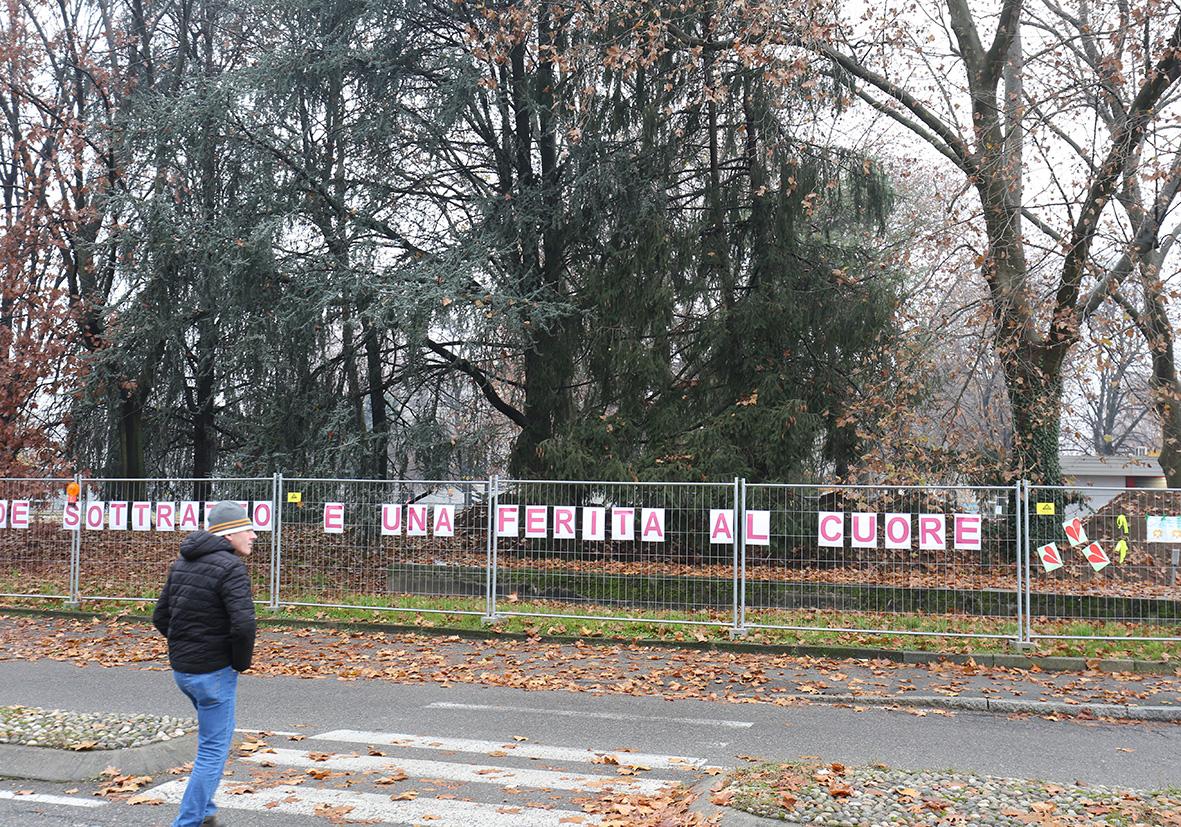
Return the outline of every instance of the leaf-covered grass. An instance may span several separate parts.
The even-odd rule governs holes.
[[[729,611],[682,612],[506,600],[497,601],[499,614],[492,625],[484,621],[485,600],[481,597],[338,595],[336,602],[353,606],[283,606],[275,613],[265,607],[265,593],[259,592],[259,616],[272,619],[371,623],[483,633],[515,633],[543,637],[578,637],[629,640],[652,640],[706,644],[730,641],[732,621]],[[772,646],[845,647],[949,653],[1012,653],[1016,626],[1012,620],[955,615],[889,614],[799,610],[795,611],[762,611],[747,616],[747,623],[797,628],[748,628],[742,642]],[[1181,660],[1181,641],[1128,639],[1135,637],[1163,637],[1181,632],[1176,626],[1076,621],[1054,623],[1040,620],[1037,630],[1085,639],[1038,639],[1031,655],[1081,656],[1090,659]],[[82,610],[110,614],[149,614],[154,594],[146,590],[137,596],[143,602],[83,600]],[[22,608],[61,609],[64,605],[53,600],[3,598],[0,604]],[[317,603],[316,596],[285,592],[283,601]],[[582,615],[573,619],[559,615]]]

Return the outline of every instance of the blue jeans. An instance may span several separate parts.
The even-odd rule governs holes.
[[[173,671],[175,682],[182,692],[191,700],[197,713],[198,725],[198,749],[189,781],[182,798],[178,815],[171,827],[198,827],[204,819],[215,814],[217,809],[213,799],[220,783],[229,752],[235,725],[235,713],[238,673],[230,666],[210,673],[196,674]]]

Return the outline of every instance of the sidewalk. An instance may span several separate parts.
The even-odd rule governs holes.
[[[402,683],[461,683],[535,690],[559,690],[740,703],[818,703],[896,707],[917,714],[947,714],[955,710],[1109,719],[1181,721],[1181,676],[1087,670],[1068,672],[944,662],[910,664],[883,660],[837,659],[715,650],[681,650],[602,642],[552,643],[506,639],[472,640],[449,636],[307,628],[260,628],[254,674],[387,680]],[[0,660],[37,660],[43,658],[104,665],[166,666],[165,642],[142,620],[83,622],[64,618],[0,616]]]

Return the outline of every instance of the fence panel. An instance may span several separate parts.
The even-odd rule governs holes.
[[[63,529],[63,513],[66,502],[66,487],[71,479],[9,479],[0,479],[0,598],[44,598],[67,599],[71,596],[71,567],[73,548],[73,531]]]
[[[82,479],[82,526],[80,542],[78,581],[80,600],[153,601],[163,585],[169,565],[179,555],[179,543],[189,532],[205,527],[206,510],[219,500],[242,501],[253,515],[257,504],[266,504],[274,512],[273,479],[265,478],[175,479]],[[246,562],[253,582],[256,602],[269,602],[271,559],[272,531],[259,530],[253,551]],[[266,510],[260,510],[254,518],[266,520]]]
[[[488,481],[284,479],[280,496],[281,516],[281,544],[278,559],[278,605],[358,608],[485,615],[489,573],[487,541]]]
[[[500,481],[493,512],[496,614],[573,618],[609,618],[645,622],[682,622],[721,625],[733,623],[736,591],[736,546],[733,537],[710,543],[710,513],[725,512],[733,522],[737,485],[732,483],[513,481]]]
[[[1029,613],[1031,638],[1140,639],[1181,639],[1181,489],[1030,486],[1028,509],[1029,535]]]
[[[745,625],[749,627],[1007,638],[1021,638],[1020,529],[1017,487],[828,486],[749,483],[745,488]]]

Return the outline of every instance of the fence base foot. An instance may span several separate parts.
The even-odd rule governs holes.
[[[491,615],[485,615],[480,618],[481,625],[486,626],[492,626],[499,622],[502,618],[497,615],[493,614]]]
[[[80,610],[81,606],[81,602],[79,600],[69,599],[71,600],[66,600],[64,604],[67,610],[76,611]]]
[[[734,627],[729,629],[728,634],[730,640],[735,640],[744,639],[747,637],[748,631],[745,627]]]
[[[1027,652],[1036,649],[1036,644],[1030,641],[1025,641],[1011,640],[1009,643],[1010,647],[1018,652]]]

